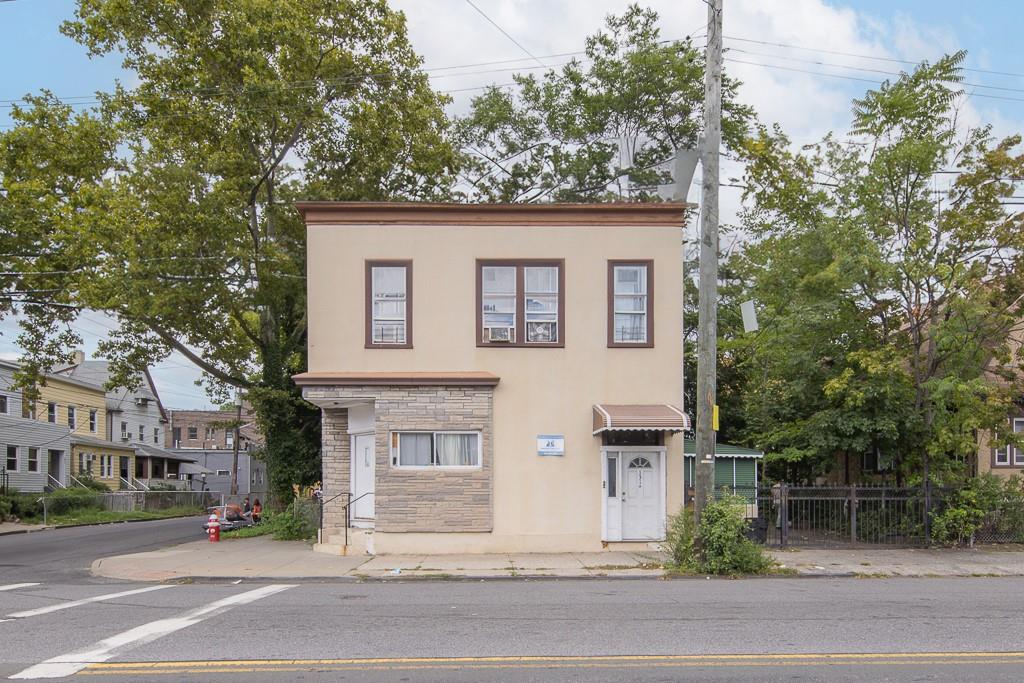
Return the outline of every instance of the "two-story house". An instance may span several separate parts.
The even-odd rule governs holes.
[[[683,429],[689,427],[682,409],[683,224],[688,206],[680,204],[494,205],[312,202],[300,204],[308,235],[309,371],[294,377],[307,399],[322,408],[324,540],[336,543],[346,523],[345,503],[351,498],[352,525],[373,530],[353,533],[378,553],[426,552],[589,551],[631,542],[645,544],[664,538],[666,518],[683,502]]]
[[[0,452],[3,458],[0,464],[8,485],[20,491],[33,492],[62,487],[68,483],[68,468],[71,450],[70,441],[70,430],[64,425],[41,422],[33,418],[29,404],[23,399],[23,392],[14,386],[14,374],[18,369],[18,364],[0,360]]]
[[[139,375],[139,386],[133,389],[122,387],[106,388],[111,376],[108,360],[87,360],[83,352],[77,351],[72,364],[54,371],[53,375],[87,383],[102,390],[104,394],[104,411],[98,438],[111,444],[107,449],[117,448],[115,473],[105,461],[100,460],[99,472],[105,484],[111,479],[121,488],[147,488],[155,484],[178,488],[186,486],[181,476],[183,463],[193,463],[194,459],[171,452],[163,447],[169,420],[150,373],[145,368]]]

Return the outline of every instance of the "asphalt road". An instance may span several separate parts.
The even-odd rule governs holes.
[[[794,680],[1021,680],[1024,666],[1024,578],[923,579],[589,580],[259,584],[125,585],[51,581],[5,590],[12,582],[0,574],[0,676],[83,675],[104,681],[335,681],[535,681]]]
[[[198,517],[46,530],[24,534],[12,534],[0,536],[0,584],[30,581],[71,581],[88,579],[90,566],[95,559],[108,556],[152,550],[192,540],[202,540],[202,515]]]

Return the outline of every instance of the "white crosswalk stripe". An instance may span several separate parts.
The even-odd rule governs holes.
[[[6,615],[10,619],[17,619],[37,616],[76,607],[87,604],[115,599],[172,587],[171,585],[158,585],[143,588],[101,595],[88,598],[60,603],[39,608],[22,611]]]
[[[14,584],[0,585],[0,592],[7,591],[17,590],[22,588],[26,588],[41,585],[37,582],[32,583],[18,583]]]
[[[108,661],[135,647],[146,644],[171,633],[193,625],[237,606],[247,604],[294,587],[292,583],[266,586],[222,599],[175,617],[153,621],[112,636],[85,648],[49,659],[10,676],[11,679],[58,678],[73,675],[91,664]]]

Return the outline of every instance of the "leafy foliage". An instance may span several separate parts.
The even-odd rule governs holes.
[[[703,56],[690,41],[662,41],[655,11],[633,4],[620,16],[608,15],[604,29],[587,38],[584,58],[575,58],[542,76],[515,74],[515,87],[494,86],[473,100],[471,113],[457,123],[455,136],[464,154],[461,178],[470,185],[470,199],[500,202],[658,200],[656,185],[672,182],[664,166],[678,147],[695,147],[700,130],[703,95]],[[744,134],[753,111],[735,101],[737,83],[727,78],[723,80],[724,135],[727,142],[736,143]]]
[[[750,523],[744,517],[747,501],[741,496],[723,494],[704,508],[699,523],[695,523],[692,509],[682,509],[669,519],[663,548],[669,555],[669,566],[675,570],[687,573],[696,572],[719,575],[764,574],[772,570],[774,563],[761,546],[746,537]]]
[[[1011,153],[1021,138],[994,139],[988,126],[960,131],[955,101],[963,53],[956,53],[887,82],[855,102],[852,142],[829,137],[796,153],[783,132],[762,127],[744,146],[748,206],[742,222],[754,238],[735,266],[750,285],[747,293],[761,304],[763,330],[738,344],[745,349],[743,415],[745,436],[773,454],[765,459],[772,474],[792,480],[808,480],[834,467],[837,455],[879,454],[898,478],[956,479],[969,473],[979,430],[996,430],[1002,442],[1015,439],[1001,430],[1014,398],[1022,393],[1019,357],[1008,341],[1020,315],[1024,250],[1023,217],[1000,202],[1014,193],[1012,178],[1024,175],[1024,156]],[[936,193],[939,177],[950,185]],[[938,172],[958,168],[957,176]]]
[[[456,157],[446,138],[445,100],[432,89],[407,38],[403,15],[389,9],[383,0],[270,3],[263,0],[214,0],[199,3],[182,0],[78,0],[77,15],[62,30],[97,55],[119,53],[137,85],[99,94],[100,106],[77,114],[45,92],[12,112],[16,127],[0,136],[0,228],[7,253],[0,270],[20,274],[3,283],[24,315],[25,384],[42,369],[64,362],[80,340],[68,326],[79,309],[101,310],[118,319],[119,327],[99,350],[112,361],[113,385],[134,387],[140,369],[179,351],[203,370],[207,390],[222,401],[232,387],[245,391],[259,415],[272,487],[286,496],[292,483],[318,480],[319,413],[302,399],[289,377],[306,368],[305,228],[293,205],[295,199],[431,199],[448,193]]]

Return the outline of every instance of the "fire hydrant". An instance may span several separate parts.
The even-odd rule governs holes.
[[[217,514],[211,514],[208,520],[207,531],[210,542],[219,542],[220,538],[220,523],[216,515]]]

